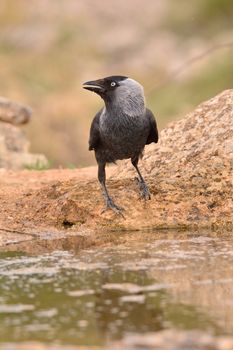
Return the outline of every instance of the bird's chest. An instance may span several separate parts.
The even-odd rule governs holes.
[[[105,144],[118,144],[124,142],[130,143],[134,143],[144,132],[145,126],[141,117],[133,116],[135,117],[127,116],[123,116],[119,117],[110,117],[112,118],[103,117],[100,121],[100,130],[101,138]]]

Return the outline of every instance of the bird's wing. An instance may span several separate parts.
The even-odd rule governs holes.
[[[92,122],[90,130],[89,143],[89,150],[91,150],[96,149],[96,148],[100,142],[99,122],[100,116],[103,109],[101,109],[95,116]]]
[[[158,131],[156,121],[154,116],[152,112],[148,109],[146,109],[145,117],[149,120],[150,129],[149,134],[147,139],[146,144],[149,144],[153,142],[157,143],[158,141]]]

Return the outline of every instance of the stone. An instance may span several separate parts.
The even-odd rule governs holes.
[[[31,108],[10,100],[4,97],[0,97],[0,121],[8,123],[15,125],[25,124],[29,122],[31,118],[32,112]]]
[[[0,168],[12,169],[14,170],[28,168],[32,169],[35,168],[42,168],[48,166],[48,162],[45,156],[41,154],[33,154],[29,152],[30,143],[27,139],[23,131],[17,126],[23,124],[29,123],[31,116],[31,110],[29,107],[25,106],[19,104],[2,97],[0,97]]]
[[[123,217],[109,210],[102,213],[104,202],[98,183],[96,168],[71,170],[63,169],[54,171],[50,170],[41,173],[35,172],[28,174],[24,172],[13,174],[2,173],[1,180],[3,184],[0,194],[4,200],[0,205],[0,222],[6,227],[34,227],[48,230],[53,229],[77,232],[88,229],[93,231],[102,230],[175,229],[198,230],[202,229],[221,230],[233,230],[232,214],[233,202],[233,155],[232,151],[233,129],[233,90],[227,90],[200,105],[183,119],[171,123],[168,127],[161,131],[159,143],[146,147],[144,159],[139,164],[151,193],[151,200],[146,202],[140,199],[138,184],[135,180],[136,172],[129,161],[124,161],[116,167],[108,167],[107,172],[107,184],[109,192],[118,205],[125,209]],[[0,142],[2,149],[10,147],[14,144],[15,150],[11,152],[11,156],[22,150],[23,155],[28,152],[28,145],[26,141],[4,142],[7,138],[2,138]],[[4,124],[7,128],[15,126]]]
[[[145,154],[145,159],[141,162],[140,166],[144,171],[144,173],[153,177],[156,182],[156,175],[161,176],[163,173],[164,178],[172,178],[176,176],[180,176],[187,181],[192,177],[204,172],[208,183],[212,181],[212,176],[221,175],[222,171],[227,172],[228,176],[232,176],[233,146],[233,90],[227,90],[207,101],[203,103],[181,120],[173,122],[160,133],[160,139],[158,144],[149,145]],[[134,171],[129,161],[125,161],[112,176],[120,178],[130,176]]]

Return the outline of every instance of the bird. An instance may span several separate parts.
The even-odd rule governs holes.
[[[106,187],[106,173],[105,168],[107,163],[116,163],[117,160],[130,159],[138,175],[138,180],[141,197],[145,200],[151,199],[150,192],[144,179],[138,167],[138,160],[142,158],[145,145],[152,143],[157,143],[159,138],[156,120],[151,110],[146,107],[144,92],[142,85],[135,80],[126,76],[118,75],[114,75],[96,80],[88,81],[83,84],[83,88],[99,95],[104,100],[104,105],[93,118],[90,129],[89,144],[89,151],[94,150],[96,159],[98,166],[98,177],[102,190],[106,206],[104,210],[110,209],[122,215],[123,208],[115,204]]]

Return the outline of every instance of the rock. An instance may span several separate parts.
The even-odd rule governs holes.
[[[29,149],[30,143],[26,138],[23,131],[15,126],[13,125],[19,125],[28,123],[30,119],[31,115],[31,109],[28,107],[19,104],[2,97],[0,97],[0,122],[6,122],[4,123],[0,123],[0,168],[12,169],[35,168],[42,168],[47,166],[48,162],[44,155],[36,154],[30,154]]]
[[[227,90],[200,105],[183,119],[171,123],[168,127],[161,131],[159,143],[148,146],[143,160],[139,166],[147,178],[153,193],[167,194],[159,197],[160,203],[159,208],[168,213],[168,219],[175,218],[175,212],[180,206],[180,212],[176,218],[177,222],[212,222],[213,226],[218,221],[230,223],[232,215],[233,173],[233,90]],[[130,161],[124,161],[113,174],[112,179],[123,179],[136,176]],[[177,208],[173,207],[171,212],[168,206],[175,202]]]
[[[12,101],[6,98],[2,97],[0,97],[0,121],[10,123],[16,125],[25,124],[29,122],[31,117],[32,112],[30,108],[28,107]]]
[[[49,164],[45,156],[41,154],[33,154],[29,152],[29,148],[30,144],[26,138],[22,130],[12,125],[4,124],[0,124],[0,168],[12,169],[14,170],[28,168],[36,168],[36,169],[45,167]]]
[[[216,342],[217,346],[218,346],[217,349],[222,350],[232,350],[233,348],[233,337],[219,337]]]
[[[144,159],[141,164],[144,173],[153,177],[156,182],[156,177],[163,176],[164,179],[171,179],[179,177],[185,181],[189,181],[194,177],[204,177],[206,185],[210,185],[218,175],[222,182],[224,173],[224,179],[232,179],[233,161],[233,90],[227,90],[208,101],[203,103],[183,119],[172,123],[160,133],[160,139],[158,145],[150,145],[147,150]],[[117,169],[114,176],[119,178],[131,176],[134,172],[130,163],[127,161]]]
[[[140,165],[153,197],[147,202],[140,200],[138,184],[135,180],[135,172],[129,161],[124,162],[116,168],[111,167],[107,169],[107,184],[109,192],[118,205],[124,208],[124,218],[109,210],[101,214],[104,204],[97,178],[97,170],[79,169],[71,176],[69,170],[62,170],[58,172],[48,171],[39,174],[35,172],[29,176],[24,173],[16,176],[14,180],[22,192],[8,195],[13,178],[4,173],[2,177],[8,192],[4,193],[4,186],[1,193],[5,200],[4,205],[0,206],[0,221],[9,226],[14,225],[35,227],[63,229],[76,231],[85,230],[111,230],[166,229],[208,229],[233,230],[232,216],[233,208],[233,154],[232,150],[233,134],[233,90],[227,90],[208,101],[203,103],[183,119],[172,123],[161,132],[159,144],[147,146],[144,158]],[[27,154],[28,144],[23,141],[8,142],[6,137],[0,141],[0,148],[7,149],[15,145],[15,151],[10,154],[17,154],[17,150],[21,149],[23,154]],[[15,195],[17,200],[15,205],[11,198]],[[4,128],[15,128],[5,124]],[[17,162],[11,160],[11,167]],[[30,197],[24,194],[30,192]]]

